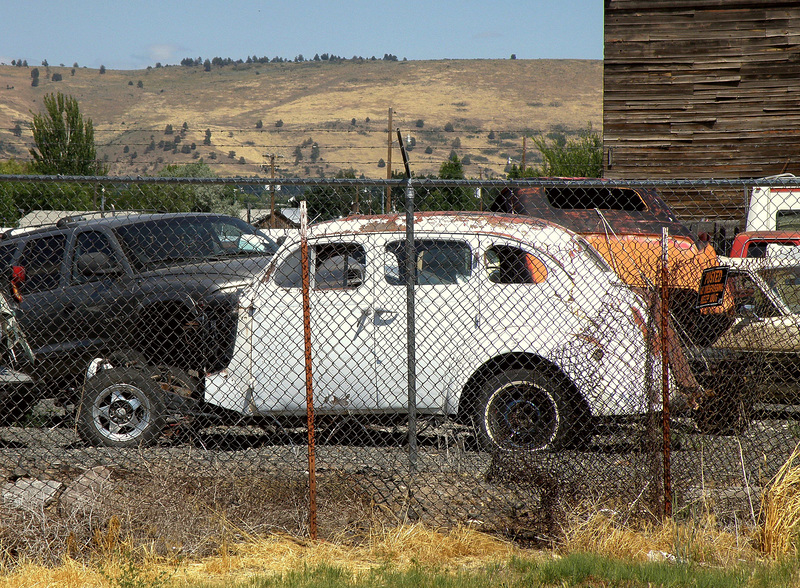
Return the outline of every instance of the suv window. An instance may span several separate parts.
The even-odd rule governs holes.
[[[107,235],[98,231],[87,231],[81,233],[77,236],[71,262],[71,278],[74,283],[83,283],[100,279],[101,276],[93,274],[86,275],[80,271],[78,261],[82,255],[98,253],[104,254],[111,261],[112,265],[117,265],[119,262],[113,247]]]
[[[62,234],[33,238],[26,243],[19,260],[18,264],[25,269],[26,277],[23,287],[23,293],[32,293],[51,290],[59,285],[60,271],[66,244],[66,236]]]
[[[0,247],[0,268],[4,269],[9,267],[12,263],[14,255],[18,247],[18,242],[7,244]]]
[[[471,275],[472,261],[471,248],[467,243],[460,241],[428,240],[415,241],[415,285],[451,285],[466,282]],[[385,277],[388,284],[393,285],[400,285],[405,284],[405,261],[406,257],[404,241],[396,241],[386,245],[387,259],[385,270]]]
[[[205,260],[235,256],[261,256],[275,253],[278,245],[243,221],[232,218],[208,217],[185,217],[181,218],[154,219],[118,227],[114,232],[135,271],[140,272],[171,265],[192,261]]]
[[[345,289],[356,289],[365,281],[366,253],[361,245],[350,243],[330,243],[313,246],[309,248],[309,253],[314,269],[311,279],[311,287],[316,290]],[[298,248],[286,259],[276,271],[275,280],[276,285],[285,288],[302,288],[301,257],[301,250]]]
[[[778,230],[796,230],[800,229],[800,212],[793,210],[781,210],[776,213],[776,223],[775,228]]]

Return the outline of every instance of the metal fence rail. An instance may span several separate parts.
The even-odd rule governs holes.
[[[800,319],[800,195],[788,177],[747,181],[674,181],[526,180],[515,181],[232,179],[1,176],[0,185],[2,289],[3,351],[0,474],[4,483],[1,509],[10,517],[38,516],[60,521],[129,521],[152,520],[157,535],[176,523],[154,514],[166,503],[222,512],[253,533],[276,528],[316,535],[356,529],[372,516],[397,521],[422,519],[438,525],[469,523],[520,539],[551,539],[563,509],[587,499],[642,517],[712,504],[720,521],[756,521],[760,492],[798,442]],[[58,547],[64,552],[91,545],[94,535],[89,531]],[[740,245],[755,228],[773,231],[753,236],[746,251]],[[301,208],[307,210],[308,230],[301,230]]]

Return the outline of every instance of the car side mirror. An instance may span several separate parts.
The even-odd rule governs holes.
[[[107,254],[100,252],[91,252],[79,255],[76,261],[76,268],[80,275],[84,276],[99,275],[117,275],[121,273],[121,269]]]

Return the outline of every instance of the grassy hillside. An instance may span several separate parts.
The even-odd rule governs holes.
[[[31,67],[0,66],[0,159],[28,159],[32,113],[40,111],[43,94],[59,91],[76,97],[84,114],[94,122],[99,151],[114,175],[151,175],[169,163],[187,163],[201,158],[222,176],[268,175],[269,154],[276,154],[277,176],[331,177],[340,169],[352,168],[369,178],[387,177],[378,161],[388,159],[387,133],[389,108],[393,109],[392,127],[401,129],[404,139],[416,142],[410,154],[411,168],[419,175],[435,173],[453,148],[466,161],[465,170],[469,178],[502,176],[509,157],[520,163],[524,137],[552,132],[574,133],[590,125],[599,132],[602,120],[602,61],[581,60],[453,60],[393,62],[364,61],[251,64],[211,68],[174,66],[144,70],[100,71],[95,69],[39,66],[40,84],[31,86]],[[401,156],[393,149],[393,169],[400,169]],[[532,149],[525,154],[529,163],[537,158]],[[211,145],[203,145],[207,130],[211,131]],[[53,74],[61,74],[62,80],[53,81]]]

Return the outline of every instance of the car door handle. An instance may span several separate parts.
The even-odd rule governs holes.
[[[375,313],[374,324],[377,326],[386,326],[391,324],[396,318],[396,312],[386,309],[375,309]],[[383,315],[392,315],[385,318]]]
[[[354,336],[354,340],[366,326],[369,317],[372,313],[372,308],[363,308],[357,324],[357,329]]]

